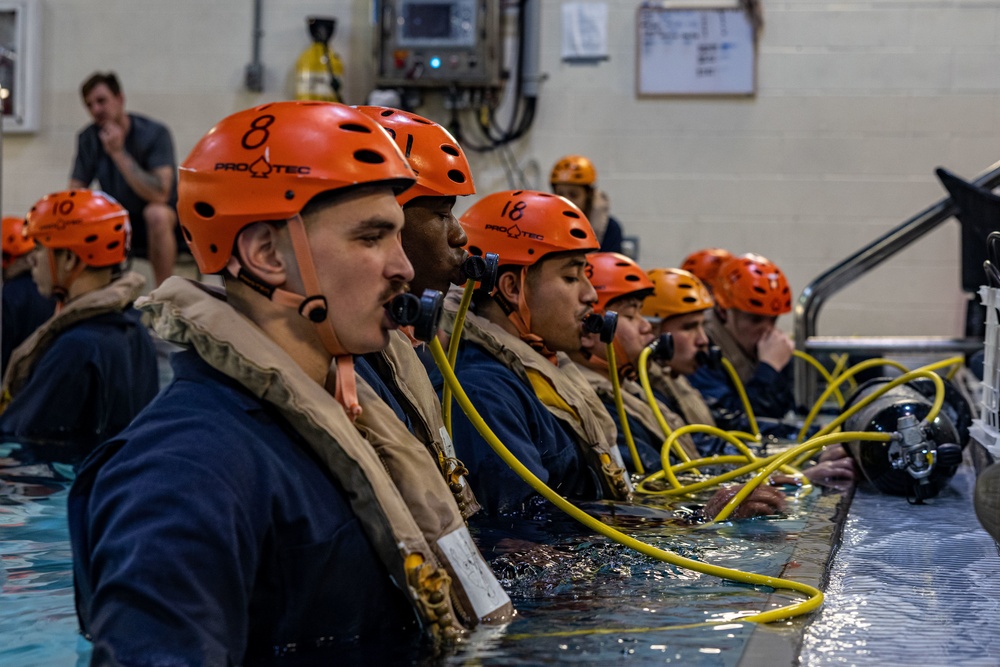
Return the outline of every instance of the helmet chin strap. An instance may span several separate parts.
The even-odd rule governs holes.
[[[541,354],[554,364],[558,365],[556,354],[547,348],[543,339],[536,334],[531,332],[531,316],[530,309],[527,303],[528,289],[527,273],[529,268],[523,265],[520,274],[521,296],[515,309],[499,292],[499,290],[495,290],[493,296],[494,301],[499,305],[518,332],[520,339]]]
[[[62,309],[68,297],[70,287],[75,281],[86,267],[82,261],[78,261],[77,264],[66,277],[65,281],[60,282],[56,265],[55,251],[51,248],[46,248],[48,256],[52,285],[51,289],[52,295],[56,302],[55,307],[55,313],[59,313]]]
[[[321,292],[319,282],[302,218],[298,213],[286,221],[306,296],[267,285],[245,270],[235,256],[231,256],[226,269],[238,279],[276,303],[296,310],[300,315],[313,323],[324,349],[332,355],[336,363],[335,399],[340,403],[351,420],[355,420],[363,412],[358,400],[352,353],[347,351],[340,342],[329,318],[329,308],[326,298]]]

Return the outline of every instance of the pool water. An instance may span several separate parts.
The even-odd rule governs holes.
[[[785,604],[790,598],[769,588],[737,584],[665,564],[588,533],[575,522],[552,511],[541,511],[533,518],[475,523],[473,532],[519,611],[515,621],[504,628],[483,628],[447,654],[430,660],[443,665],[476,664],[533,665],[552,662],[603,664],[626,660],[642,664],[738,665],[757,626],[739,621],[740,617]],[[26,667],[87,664],[90,644],[79,637],[73,603],[71,557],[66,522],[66,497],[73,470],[68,462],[50,463],[15,445],[0,447],[0,663]],[[591,503],[585,509],[629,534],[694,559],[770,575],[802,579],[799,574],[824,572],[832,538],[830,519],[843,498],[838,494],[818,491],[789,504],[787,515],[704,527],[690,525],[655,503],[631,506]],[[796,645],[806,620],[796,620],[778,629],[794,628],[789,641]],[[697,625],[706,621],[718,622],[712,626]]]

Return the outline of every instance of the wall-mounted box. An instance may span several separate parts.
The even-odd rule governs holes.
[[[0,104],[4,133],[23,133],[37,131],[39,122],[39,96],[41,71],[40,54],[40,18],[41,8],[38,0],[0,0]]]

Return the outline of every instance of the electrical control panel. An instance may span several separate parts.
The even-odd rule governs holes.
[[[464,87],[468,88],[499,87],[501,83],[501,28],[499,0],[377,0],[375,8],[376,29],[375,42],[377,70],[375,83],[380,87],[418,87],[431,88]]]

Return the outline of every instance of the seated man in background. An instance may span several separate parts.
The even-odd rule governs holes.
[[[26,236],[38,245],[30,255],[32,279],[41,295],[57,300],[56,314],[13,351],[4,375],[0,434],[22,441],[76,445],[86,449],[120,432],[157,393],[159,380],[154,346],[133,305],[144,285],[143,277],[133,272],[120,273],[120,266],[126,257],[130,231],[129,215],[118,203],[100,191],[72,190],[48,195],[33,206],[26,219]]]
[[[0,377],[6,368],[11,352],[54,313],[54,300],[42,296],[32,280],[29,254],[35,249],[35,243],[23,235],[24,219],[16,217],[3,217],[2,222],[2,264],[3,278],[2,303],[2,330],[0,334]]]
[[[793,341],[775,326],[779,316],[791,311],[792,294],[785,276],[775,264],[760,255],[747,254],[730,260],[720,268],[715,287],[716,309],[706,313],[705,330],[710,340],[721,349],[723,355],[733,366],[746,390],[755,417],[782,419],[795,408],[792,373]],[[691,383],[703,396],[719,426],[728,430],[740,428],[739,423],[745,416],[745,410],[738,392],[725,369],[702,366],[690,378]]]
[[[653,293],[655,285],[634,261],[618,253],[596,253],[588,256],[588,276],[597,294],[595,312],[602,315],[610,311],[617,312],[617,327],[613,343],[623,403],[633,440],[645,473],[661,469],[661,448],[666,437],[659,425],[638,381],[639,358],[644,349],[656,339],[652,326],[642,315],[644,301]],[[577,364],[615,422],[618,432],[617,446],[630,471],[637,471],[619,418],[609,373],[606,346],[594,332],[583,335],[581,350],[568,354]],[[684,419],[662,403],[658,406],[672,430],[685,425]],[[700,455],[689,436],[681,436],[681,444],[692,459]]]
[[[355,384],[353,357],[383,349],[393,324],[385,308],[414,275],[399,240],[404,218],[394,195],[414,183],[413,173],[392,141],[373,121],[351,107],[328,103],[275,102],[223,118],[195,147],[181,168],[179,216],[201,272],[224,277],[224,293],[176,277],[168,279],[143,305],[161,336],[188,349],[173,355],[174,380],[125,432],[107,442],[85,462],[70,493],[69,510],[78,610],[82,629],[94,642],[93,663],[233,665],[413,662],[421,636],[451,640],[480,621],[503,620],[510,612],[509,601],[473,544],[452,495],[430,456],[364,383]],[[261,160],[292,166],[259,180],[244,170],[217,167]]]
[[[580,208],[589,221],[600,244],[600,250],[606,252],[622,252],[623,231],[621,225],[609,212],[609,201],[607,195],[596,186],[597,173],[591,160],[583,155],[568,155],[559,159],[555,164],[550,175],[550,184],[553,193],[565,197]]]
[[[673,340],[673,354],[667,365],[651,364],[648,369],[651,385],[657,397],[691,424],[716,425],[712,412],[699,392],[687,380],[708,362],[709,340],[704,328],[706,314],[712,309],[714,302],[705,285],[693,275],[682,269],[652,269],[648,274],[654,285],[654,292],[643,304],[642,313],[652,324],[655,335],[670,333]],[[827,447],[819,456],[817,465],[808,468],[803,472],[812,482],[827,479],[854,479],[856,471],[853,461],[844,447]],[[692,437],[701,455],[733,453],[734,449],[719,437],[703,433],[693,433]],[[745,420],[737,424],[738,430],[746,431],[749,427]]]
[[[629,499],[632,490],[616,446],[617,434],[612,418],[567,354],[581,351],[584,321],[592,312],[598,297],[586,275],[586,253],[597,248],[596,238],[579,209],[564,198],[531,190],[493,193],[476,203],[461,218],[472,254],[498,253],[501,258],[500,276],[492,294],[478,293],[465,325],[455,373],[485,421],[516,458],[557,493],[574,500]],[[455,411],[453,433],[458,455],[467,464],[471,486],[489,515],[523,513],[534,505],[538,496],[488,445],[462,412]],[[769,513],[781,505],[780,495],[760,490],[740,508],[745,513]]]
[[[78,133],[76,153],[69,188],[87,188],[95,179],[101,189],[119,201],[129,213],[135,236],[132,251],[136,256],[149,260],[156,286],[171,275],[178,251],[184,244],[176,230],[176,163],[171,133],[165,125],[145,116],[126,112],[124,93],[115,72],[97,73],[90,76],[81,86],[81,96],[93,122]]]

